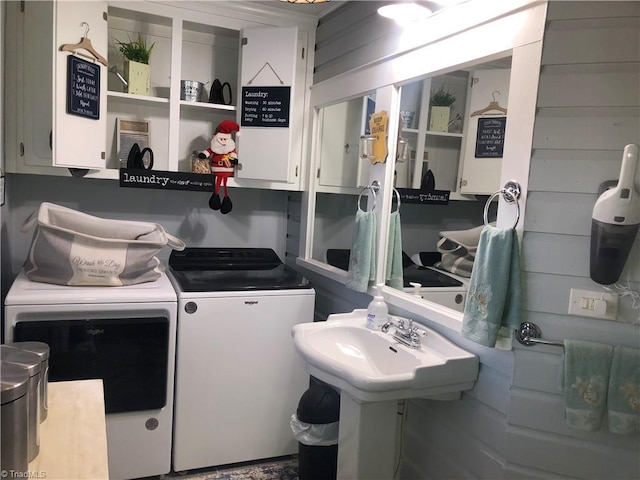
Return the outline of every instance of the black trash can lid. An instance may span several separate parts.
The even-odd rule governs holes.
[[[299,402],[296,414],[300,421],[311,424],[327,424],[339,421],[340,397],[337,391],[330,387],[319,385],[314,385],[307,390],[302,396]]]

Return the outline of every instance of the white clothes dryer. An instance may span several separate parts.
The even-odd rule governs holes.
[[[70,287],[30,281],[22,271],[13,283],[5,302],[5,341],[42,341],[50,346],[49,382],[99,378],[104,382],[109,475],[110,479],[130,479],[170,473],[173,409],[177,296],[165,273],[157,281],[122,287]]]

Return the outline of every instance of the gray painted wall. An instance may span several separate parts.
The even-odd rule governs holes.
[[[590,218],[600,182],[618,177],[624,144],[640,142],[640,2],[550,2],[545,38],[522,252],[525,294],[524,319],[538,323],[545,337],[560,340],[568,338],[640,347],[640,311],[631,309],[631,298],[622,298],[617,322],[567,315],[570,288],[602,289],[590,279],[588,269]],[[512,353],[481,347],[425,319],[419,319],[479,356],[482,365],[476,386],[456,402],[408,401],[404,433],[400,479],[516,479],[525,478],[634,479],[640,477],[640,443],[638,437],[609,434],[605,428],[593,433],[571,430],[564,421],[564,399],[558,383],[563,361],[559,347],[516,347]],[[338,9],[319,23],[315,81],[335,75],[395,51],[394,33],[375,16],[375,2],[355,2]],[[369,296],[349,292],[341,286],[313,276],[317,286],[317,317],[367,306]],[[636,242],[624,276],[636,291],[640,289],[640,238]],[[291,223],[289,235],[296,236],[296,225]],[[635,186],[640,189],[640,171]]]

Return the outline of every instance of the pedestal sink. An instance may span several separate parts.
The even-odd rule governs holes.
[[[418,327],[422,335],[420,348],[411,348],[396,341],[391,333],[369,330],[366,326],[366,310],[355,310],[351,313],[331,315],[326,322],[299,324],[293,327],[292,334],[296,350],[303,359],[310,374],[341,391],[340,426],[338,453],[338,480],[386,479],[393,479],[393,465],[395,454],[396,425],[398,400],[412,398],[432,398],[442,400],[458,399],[462,391],[472,388],[478,373],[478,360],[476,356],[458,347],[437,333],[423,326]]]

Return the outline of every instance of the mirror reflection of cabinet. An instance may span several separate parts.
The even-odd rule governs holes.
[[[484,158],[477,157],[476,148],[479,115],[497,118],[507,114],[489,109],[495,99],[495,105],[507,108],[511,57],[465,69],[402,85],[400,110],[416,113],[410,126],[401,125],[401,137],[408,140],[410,153],[406,160],[398,159],[395,168],[395,187],[424,190],[428,182],[427,171],[437,190],[447,190],[452,192],[451,199],[465,199],[468,194],[490,194],[499,189],[502,155],[491,157],[486,152]],[[430,100],[434,93],[442,90],[456,97],[450,108],[447,132],[436,131],[430,128],[431,116]]]
[[[340,191],[344,188],[350,189],[365,186],[368,181],[370,162],[366,159],[361,159],[359,153],[359,140],[362,135],[369,133],[368,121],[375,108],[375,95],[367,95],[322,108],[319,113],[319,126],[318,133],[319,145],[318,149],[319,163],[316,174],[318,191]]]
[[[500,188],[500,173],[501,169],[505,134],[507,126],[510,73],[510,68],[498,68],[496,69],[478,69],[473,71],[471,75],[471,93],[468,103],[468,113],[465,124],[465,141],[461,156],[460,180],[459,185],[461,194],[491,194]]]
[[[435,189],[456,192],[459,161],[463,134],[463,122],[467,93],[468,76],[466,72],[453,72],[450,74],[426,79],[405,85],[401,90],[401,111],[415,111],[414,123],[408,128],[403,126],[401,136],[409,141],[410,153],[406,161],[398,161],[396,165],[396,187],[418,189],[425,185],[425,177],[430,169],[435,180]],[[451,106],[447,132],[442,132],[430,129],[430,99],[433,94],[441,89],[453,95],[456,100]]]

